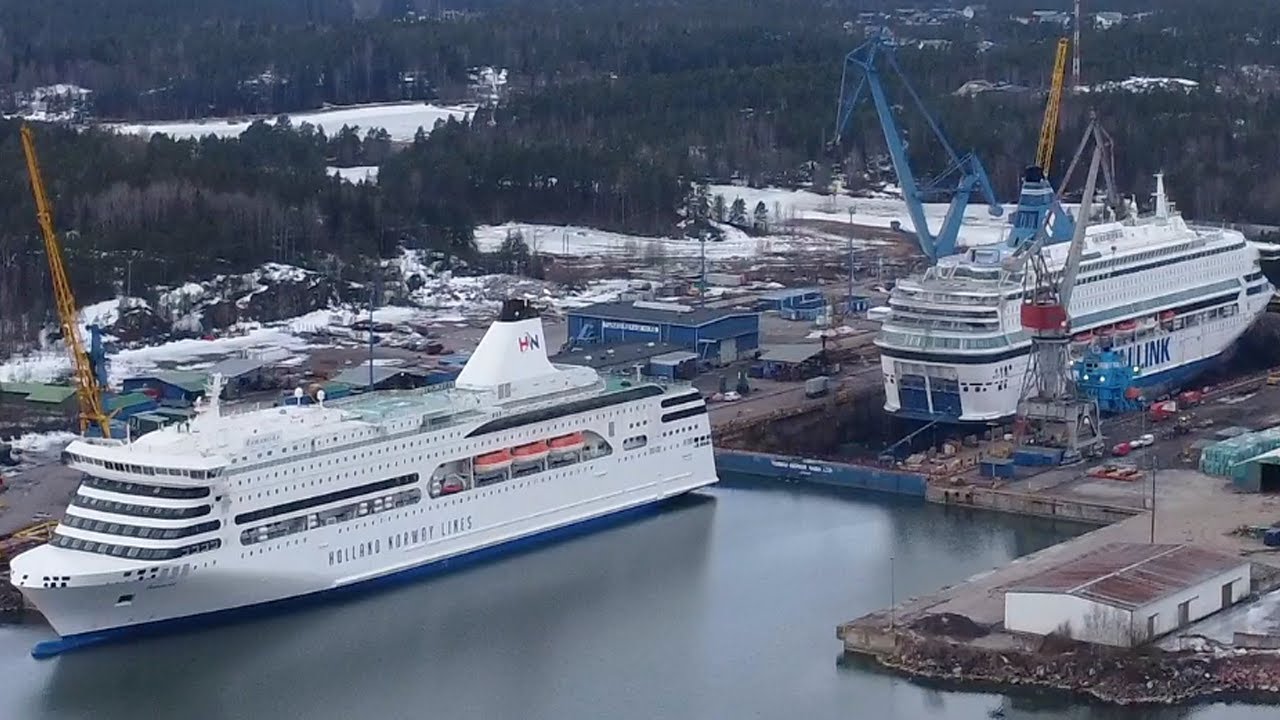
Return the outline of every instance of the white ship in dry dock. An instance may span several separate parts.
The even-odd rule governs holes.
[[[1134,369],[1133,387],[1165,391],[1197,377],[1230,347],[1265,310],[1274,290],[1260,268],[1258,247],[1233,230],[1186,223],[1166,195],[1162,176],[1157,176],[1154,214],[1091,223],[1087,229],[1078,285],[1070,306],[1073,350],[1103,349],[1116,352]],[[888,412],[913,419],[949,422],[998,422],[1014,416],[1030,358],[1031,340],[1019,321],[1024,285],[1021,269],[1005,267],[1016,248],[1012,231],[1008,242],[942,258],[921,276],[899,282],[889,298],[890,312],[875,343],[880,347]],[[1060,270],[1067,256],[1068,243],[1047,246],[1046,259],[1050,270]]]
[[[65,449],[64,462],[85,475],[50,543],[12,560],[12,581],[47,618],[61,638],[35,646],[39,658],[97,642],[198,624],[434,572],[453,564],[646,509],[665,499],[717,482],[705,400],[691,387],[601,376],[590,368],[553,366],[548,360],[541,321],[524,301],[508,301],[452,387],[372,394],[332,403],[287,406],[232,415],[221,413],[216,399],[191,423],[151,433],[129,442],[82,438]]]

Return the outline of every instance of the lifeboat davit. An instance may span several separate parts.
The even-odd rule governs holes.
[[[1087,345],[1093,342],[1095,337],[1092,331],[1085,331],[1084,332],[1078,333],[1072,336],[1071,341],[1073,344],[1080,345]]]
[[[1159,314],[1161,322],[1171,322],[1176,316],[1176,312],[1172,310],[1167,310]]]
[[[541,460],[547,456],[549,451],[546,441],[538,441],[516,447],[511,451],[514,461],[523,463],[528,462],[533,462]]]
[[[560,454],[578,451],[584,447],[585,443],[582,432],[575,432],[570,434],[553,438],[548,443],[551,454]]]
[[[513,457],[511,452],[505,449],[478,456],[474,461],[474,466],[476,473],[481,474],[505,469],[513,463]]]
[[[1154,316],[1149,316],[1141,319],[1138,323],[1138,328],[1142,330],[1149,330],[1153,329],[1157,326],[1158,322],[1157,318]]]
[[[1104,338],[1109,337],[1114,334],[1115,330],[1112,326],[1107,326],[1099,328],[1093,331],[1097,337]]]

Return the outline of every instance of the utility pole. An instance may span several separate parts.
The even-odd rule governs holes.
[[[891,593],[890,614],[890,628],[893,629],[896,623],[896,599],[894,557],[891,555],[889,559],[890,567],[890,589]]]
[[[855,211],[854,206],[849,208],[850,227],[848,245],[849,278],[848,295],[846,299],[846,310],[854,294],[854,253],[853,230],[853,222]]]
[[[1157,467],[1156,458],[1153,454],[1150,458],[1151,480],[1151,497],[1150,520],[1150,543],[1155,544],[1156,516],[1156,477]]]
[[[369,323],[369,391],[373,391],[374,387],[374,346],[375,342],[374,325],[374,311],[376,304],[376,294],[379,280],[375,279],[370,288]]]
[[[706,271],[706,250],[707,232],[704,230],[700,232],[700,281],[699,306],[705,306],[705,302],[707,286]]]
[[[1075,0],[1074,7],[1073,34],[1072,86],[1074,88],[1078,88],[1081,86],[1080,49],[1081,27],[1082,18],[1081,13],[1081,0]]]

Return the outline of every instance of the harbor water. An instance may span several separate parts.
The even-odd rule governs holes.
[[[925,504],[921,501],[800,486],[781,488],[729,478],[721,486],[681,500],[660,514],[429,581],[289,615],[72,653],[50,661],[35,661],[27,655],[32,643],[51,637],[47,627],[0,626],[0,717],[21,719],[266,718],[342,719],[496,718],[564,720],[568,718],[984,718],[992,715],[1060,720],[1091,717],[1207,720],[1274,717],[1276,709],[1225,704],[1154,710],[1096,708],[1060,698],[1008,698],[995,694],[942,692],[841,660],[835,625],[903,598],[931,591],[1088,529]]]

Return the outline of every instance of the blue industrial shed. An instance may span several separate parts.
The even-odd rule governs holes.
[[[779,311],[791,309],[803,309],[816,308],[825,304],[825,298],[821,288],[811,287],[807,288],[790,288],[772,291],[760,295],[756,308],[765,311],[772,310]]]
[[[717,364],[726,364],[755,351],[759,347],[760,330],[758,313],[745,310],[714,308],[696,308],[674,303],[636,301],[602,303],[583,308],[570,310],[568,314],[568,336],[571,345],[649,342],[666,343],[695,352],[700,359]]]

